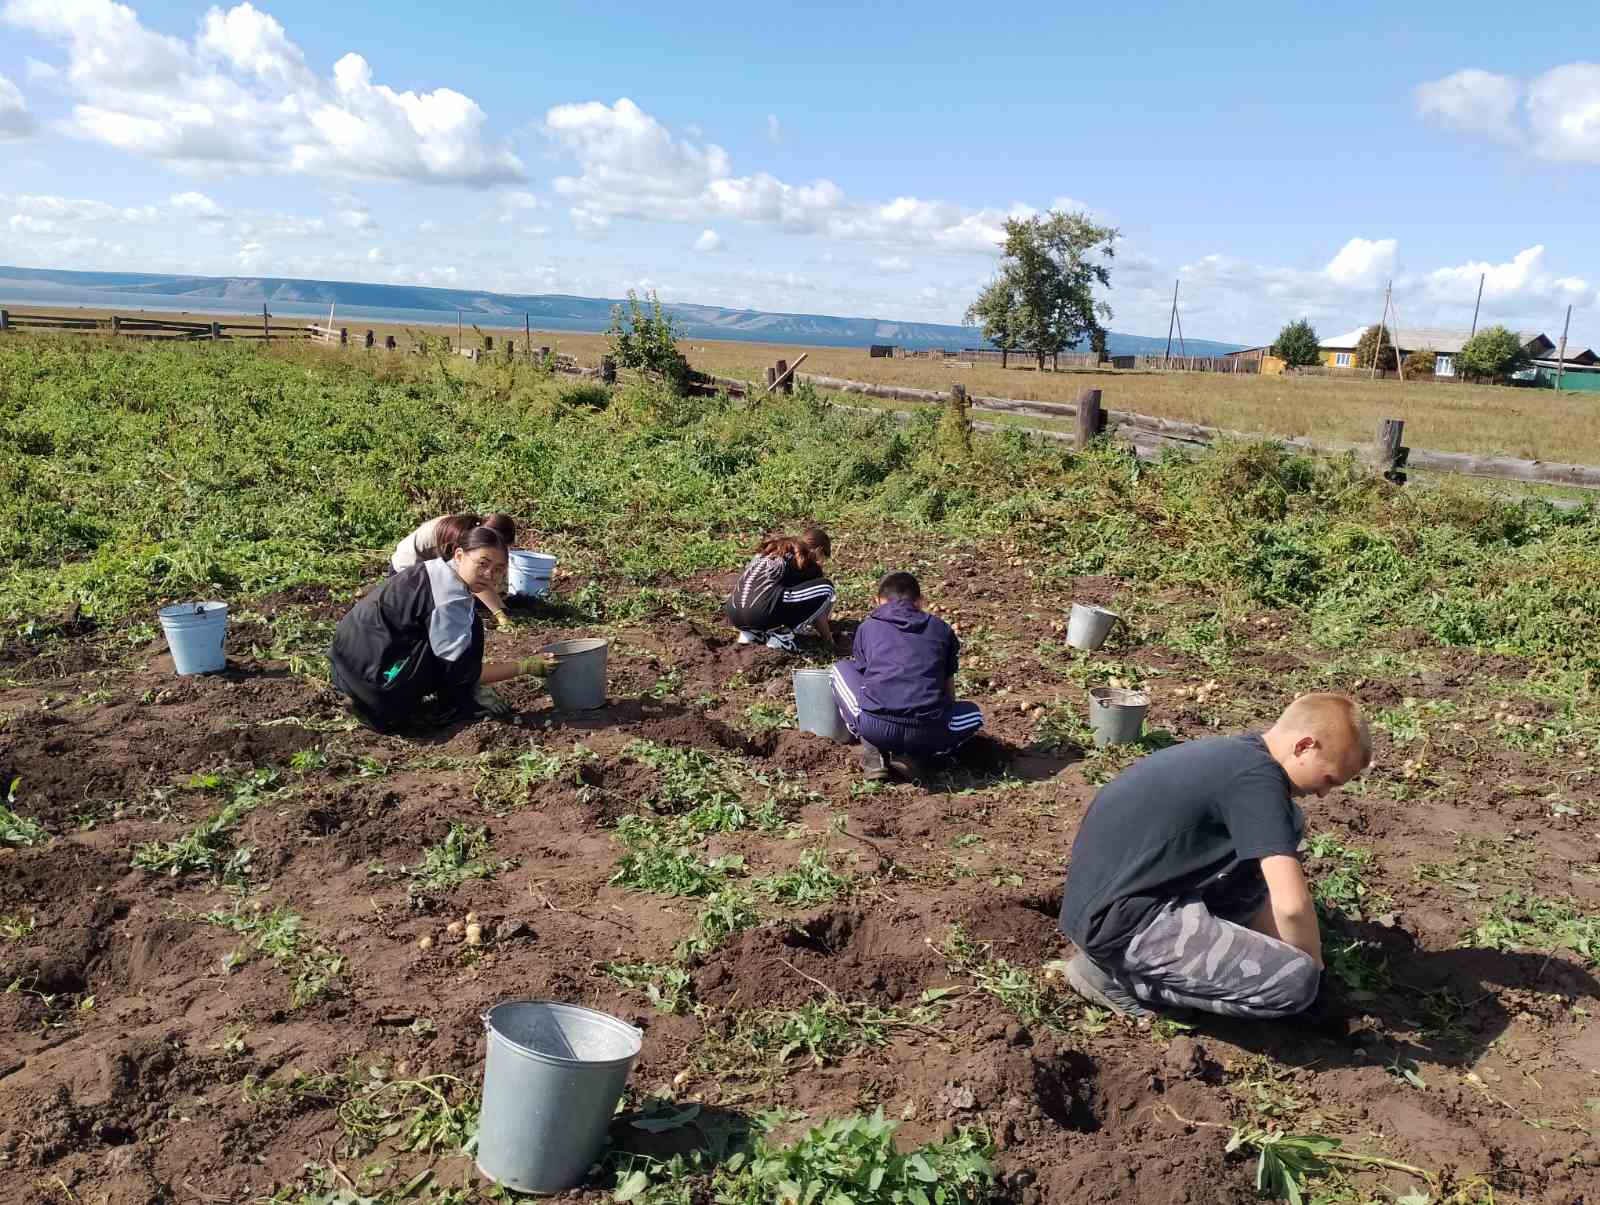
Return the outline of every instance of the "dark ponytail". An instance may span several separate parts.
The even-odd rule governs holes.
[[[499,532],[487,526],[476,526],[466,533],[452,549],[451,556],[457,551],[465,553],[485,549],[494,550],[505,556],[508,547]]]

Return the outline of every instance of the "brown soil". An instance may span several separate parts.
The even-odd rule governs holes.
[[[718,1080],[696,1072],[695,1054],[744,1009],[789,1008],[828,993],[885,1007],[914,1005],[925,990],[972,983],[938,949],[953,925],[1027,970],[1069,953],[1054,924],[1071,836],[1107,765],[1080,750],[1035,745],[1044,708],[1081,706],[1072,664],[1040,632],[1068,596],[1115,604],[1117,582],[1043,583],[1000,556],[920,563],[932,600],[961,624],[987,732],[929,784],[860,792],[852,750],[751,720],[787,706],[789,662],[705,621],[613,631],[611,702],[597,713],[562,715],[532,683],[507,686],[519,715],[405,740],[347,728],[333,693],[232,642],[227,672],[178,680],[158,643],[129,656],[83,619],[67,615],[38,649],[0,648],[13,686],[0,692],[0,781],[19,780],[16,807],[53,834],[45,847],[0,852],[0,915],[36,922],[30,934],[0,940],[0,1021],[0,1199],[101,1202],[254,1201],[340,1149],[335,1100],[244,1091],[247,1082],[379,1065],[478,1080],[484,1009],[501,999],[538,996],[592,1004],[648,1027],[632,1084],[744,1115],[781,1104],[819,1120],[881,1103],[909,1142],[937,1138],[953,1124],[984,1124],[997,1141],[1005,1201],[1216,1202],[1253,1200],[1253,1164],[1223,1153],[1227,1125],[1251,1117],[1265,1065],[1294,1106],[1276,1124],[1344,1136],[1348,1146],[1429,1167],[1451,1187],[1491,1184],[1499,1201],[1600,1200],[1600,1155],[1588,1109],[1600,1068],[1600,986],[1575,954],[1462,945],[1490,902],[1512,888],[1600,909],[1587,758],[1515,750],[1488,719],[1505,700],[1524,717],[1542,713],[1514,687],[1521,665],[1477,662],[1406,633],[1397,646],[1426,667],[1414,677],[1359,687],[1375,708],[1448,699],[1461,726],[1430,719],[1428,741],[1397,747],[1381,736],[1376,769],[1354,788],[1309,804],[1312,830],[1370,850],[1368,918],[1344,929],[1386,955],[1393,985],[1346,1003],[1337,1026],[1202,1021],[1172,1041],[1119,1023],[1065,1031],[1022,1025],[995,1000],[971,989],[952,997],[942,1024],[832,1065]],[[625,746],[638,738],[725,755],[764,777],[804,833],[799,841],[750,832],[710,837],[708,852],[742,854],[751,880],[793,866],[804,848],[824,845],[858,882],[854,896],[818,907],[782,910],[691,965],[701,1016],[664,1016],[597,969],[601,961],[670,962],[698,906],[610,885],[619,849],[609,829],[662,781]],[[193,776],[271,767],[279,774],[232,839],[250,848],[255,898],[300,913],[312,938],[345,958],[327,999],[293,1008],[290,973],[257,956],[230,973],[222,961],[245,940],[201,918],[233,901],[205,875],[163,876],[129,867],[140,842],[174,839],[225,801]],[[1318,656],[1279,615],[1223,670],[1151,643],[1109,654],[1142,667],[1156,699],[1149,724],[1186,739],[1264,722]],[[403,872],[456,821],[486,825],[502,873],[446,891],[413,891]],[[568,756],[579,741],[593,754],[549,781],[516,787],[506,767],[532,744]],[[534,617],[492,640],[494,655],[528,653],[566,631]],[[459,945],[445,927],[473,910],[491,935],[481,952]],[[1359,1177],[1379,1200],[1420,1187],[1400,1173]],[[314,592],[251,603],[254,610],[332,604]],[[441,1157],[439,1182],[460,1183],[470,1163]],[[427,1158],[388,1152],[408,1178]],[[1178,691],[1214,682],[1204,702]],[[1413,1065],[1425,1090],[1395,1073]]]

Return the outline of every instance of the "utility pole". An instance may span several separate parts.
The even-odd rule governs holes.
[[[1565,351],[1567,343],[1572,306],[1570,304],[1567,308],[1563,331],[1558,349],[1555,390],[1560,392],[1564,369]]]
[[[1172,305],[1169,317],[1169,328],[1164,359],[1164,367],[1170,367],[1170,351],[1174,324],[1176,320],[1178,291],[1179,281],[1175,279],[1174,291]]]
[[[1478,320],[1481,301],[1486,273],[1480,275],[1480,283],[1474,310],[1474,315],[1472,323],[1472,328],[1470,337],[1475,336],[1476,326]]]
[[[1389,310],[1390,301],[1392,290],[1392,279],[1386,286],[1383,314],[1378,325],[1378,333],[1375,341],[1373,365],[1369,374],[1369,379],[1375,379],[1381,357],[1382,341]],[[1398,360],[1398,347],[1396,352]]]

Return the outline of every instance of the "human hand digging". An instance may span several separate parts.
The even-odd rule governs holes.
[[[516,664],[519,675],[547,678],[559,664],[559,658],[553,656],[541,654],[521,659]]]

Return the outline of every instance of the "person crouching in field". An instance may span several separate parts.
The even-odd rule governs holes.
[[[726,618],[739,632],[739,644],[757,643],[790,652],[798,651],[795,638],[813,633],[829,648],[832,644],[832,633],[828,620],[836,595],[834,584],[822,575],[822,564],[831,553],[831,539],[825,530],[813,526],[798,538],[779,536],[764,540],[744,567],[725,609]]]
[[[1371,735],[1358,703],[1340,694],[1309,694],[1296,699],[1265,733],[1208,738],[1164,749],[1139,760],[1097,793],[1073,843],[1060,917],[1061,928],[1080,951],[1067,964],[1065,976],[1073,990],[1096,1005],[1139,1019],[1161,1009],[1198,1009],[1228,1016],[1269,1019],[1301,1014],[1319,1000],[1324,967],[1317,913],[1297,854],[1306,820],[1294,797],[1323,796],[1364,771],[1371,759]]]
[[[391,556],[385,576],[391,576],[429,559],[449,556],[449,552],[474,528],[482,526],[498,533],[508,550],[515,542],[517,531],[514,519],[503,513],[486,514],[461,513],[435,517],[422,524],[398,542]],[[503,575],[475,594],[496,619],[500,626],[508,626],[509,621],[502,596]]]
[[[547,676],[553,662],[537,657],[514,663],[484,664],[484,629],[473,598],[506,569],[507,546],[496,530],[480,525],[443,548],[448,555],[426,559],[385,579],[339,621],[330,654],[332,684],[349,698],[354,714],[367,725],[384,732],[409,723],[440,725],[481,714],[508,715],[511,707],[490,686],[524,674]]]
[[[897,572],[885,576],[877,586],[877,608],[861,622],[854,639],[853,660],[836,662],[831,670],[835,700],[848,731],[862,740],[862,763],[866,779],[881,780],[892,770],[907,779],[918,779],[924,774],[926,758],[951,752],[981,729],[983,717],[975,703],[956,701],[953,684],[959,657],[959,640],[945,621],[922,610],[919,581],[911,573]]]

